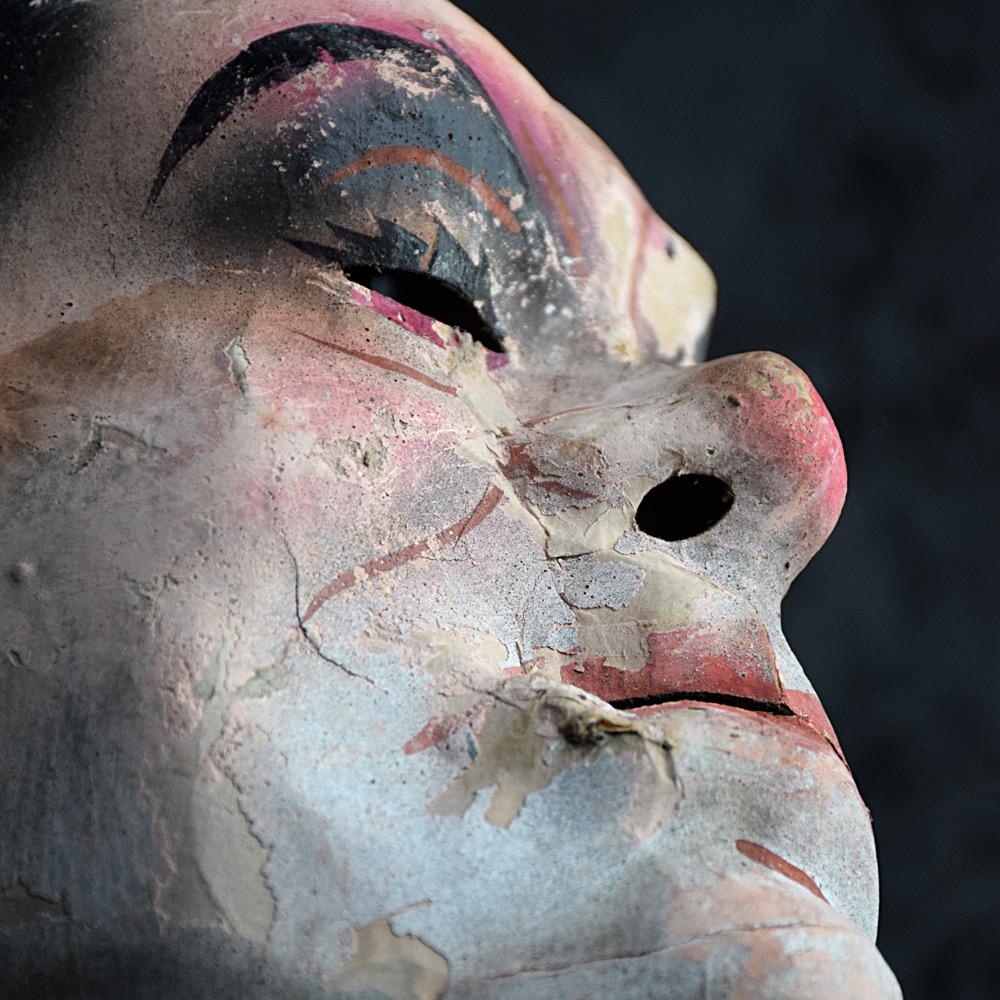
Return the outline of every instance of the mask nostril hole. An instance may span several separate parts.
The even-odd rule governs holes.
[[[734,502],[734,495],[729,485],[715,476],[703,474],[680,474],[672,477],[654,488],[643,498],[636,512],[636,524],[642,532],[662,540],[677,541],[698,535],[720,522],[730,510]]]

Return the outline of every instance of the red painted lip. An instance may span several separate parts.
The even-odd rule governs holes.
[[[812,748],[834,753],[846,765],[846,760],[825,713],[815,695],[805,692],[791,692],[812,700],[814,707],[808,712],[796,712],[787,705],[757,704],[749,703],[735,704],[718,697],[707,697],[698,693],[674,696],[657,704],[620,709],[645,718],[654,718],[667,715],[673,712],[695,709],[709,710],[729,713],[737,717],[751,718],[758,722],[772,727],[795,740]]]
[[[583,658],[566,663],[561,670],[561,681],[599,698],[622,711],[648,717],[695,708],[729,712],[780,729],[784,735],[811,747],[834,753],[846,764],[834,730],[818,698],[811,692],[786,689],[781,683],[769,637],[758,621],[739,621],[717,626],[691,626],[648,634],[649,661],[639,670],[628,670],[609,664],[605,658]],[[445,740],[467,721],[464,713],[432,719],[403,747],[405,754],[419,753]],[[535,665],[534,661],[504,670],[507,675],[522,674]]]
[[[712,705],[736,711],[750,712],[803,730],[829,746],[844,760],[836,734],[818,698],[812,692],[788,690],[782,685],[768,635],[758,622],[739,622],[720,627],[691,626],[648,634],[649,660],[640,670],[625,670],[608,663],[605,658],[580,659],[562,666],[562,680],[606,701],[620,709],[646,715],[666,711],[679,705]]]

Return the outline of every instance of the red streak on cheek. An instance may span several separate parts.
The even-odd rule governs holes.
[[[527,444],[515,443],[508,446],[508,462],[501,466],[506,477],[511,481],[525,480],[536,486],[572,499],[593,500],[598,499],[595,495],[575,488],[558,481],[544,478],[546,474],[538,466],[527,450]]]
[[[480,525],[498,505],[503,496],[503,491],[494,485],[487,492],[469,517],[445,528],[430,539],[424,539],[340,574],[324,586],[311,601],[302,619],[304,626],[323,605],[333,597],[362,581],[393,570],[431,551],[433,545],[440,548],[456,543]]]
[[[444,741],[454,734],[465,721],[465,715],[451,715],[430,720],[419,732],[404,744],[403,750],[406,755],[410,755],[422,752]]]
[[[765,632],[758,626],[747,626],[743,634],[738,635],[691,626],[666,632],[655,632],[648,635],[649,657],[645,666],[639,671],[623,670],[607,664],[604,659],[585,661],[582,665],[570,663],[562,667],[562,679],[608,701],[689,693],[722,694],[770,703],[781,703],[783,693],[776,673],[773,654]]]
[[[294,329],[290,331],[307,340],[386,371],[402,375],[414,381],[419,382],[437,391],[450,396],[457,396],[457,389],[439,382],[416,369],[395,360],[344,347],[334,343],[320,339],[304,332]]]
[[[734,843],[738,851],[750,860],[778,873],[802,886],[826,903],[826,898],[814,880],[803,871],[770,850],[758,844],[744,840],[738,840]]]

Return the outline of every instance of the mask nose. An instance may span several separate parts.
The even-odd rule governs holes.
[[[681,369],[661,364],[638,366],[628,373],[598,369],[557,383],[549,376],[539,382],[542,390],[522,396],[520,436],[507,436],[503,472],[542,525],[547,555],[558,562],[567,582],[566,605],[572,609],[582,663],[564,665],[562,678],[610,701],[705,693],[785,705],[831,742],[833,733],[780,629],[780,601],[788,585],[831,532],[845,498],[846,474],[841,442],[827,408],[802,370],[776,354],[754,352]]]
[[[679,452],[679,466],[674,474],[647,492],[636,510],[637,527],[643,532],[666,541],[677,541],[695,561],[717,564],[725,552],[730,562],[740,562],[756,578],[787,584],[826,540],[837,520],[846,495],[846,470],[841,440],[827,408],[807,376],[789,360],[773,353],[757,352],[720,359],[679,373],[679,383],[645,415],[647,432],[655,434],[657,424]]]
[[[632,529],[662,542],[677,559],[727,587],[778,598],[832,531],[846,496],[846,471],[841,441],[828,410],[807,376],[793,362],[773,353],[756,351],[681,369],[658,365],[640,368],[627,378],[609,376],[606,369],[560,395],[559,408],[543,409],[551,393],[532,394],[525,399],[524,439],[509,442],[510,458],[504,471],[543,514],[559,514],[570,526],[580,522],[589,533],[577,547]],[[633,544],[622,537],[613,543],[622,552]],[[619,510],[621,518],[600,512],[608,507]],[[599,532],[589,521],[602,516]]]

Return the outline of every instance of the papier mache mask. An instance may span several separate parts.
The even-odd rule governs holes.
[[[715,285],[701,258],[653,212],[612,154],[467,16],[439,0],[8,1],[4,4],[0,392],[0,774],[0,967],[24,997],[275,998],[890,998],[899,990],[875,948],[877,877],[871,825],[826,715],[780,630],[780,598],[838,519],[846,484],[842,447],[829,413],[805,374],[768,352],[702,362]]]

